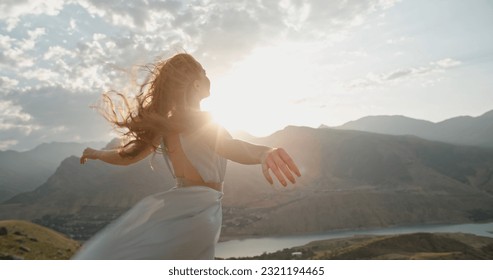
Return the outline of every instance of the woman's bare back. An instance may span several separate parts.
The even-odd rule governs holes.
[[[167,146],[168,152],[168,156],[171,162],[175,176],[184,180],[189,185],[203,185],[207,186],[212,185],[205,182],[197,170],[192,164],[188,158],[183,150],[179,134],[170,134],[165,137],[165,142]],[[209,186],[212,187],[216,190],[216,186]]]

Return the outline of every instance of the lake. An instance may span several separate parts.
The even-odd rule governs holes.
[[[253,256],[259,255],[265,252],[273,252],[287,248],[304,245],[312,241],[328,239],[351,237],[355,235],[376,235],[399,234],[423,232],[434,233],[458,232],[474,234],[481,236],[493,237],[493,221],[492,223],[472,224],[442,225],[430,225],[384,228],[380,229],[341,231],[332,231],[323,233],[300,235],[272,237],[258,238],[251,238],[239,240],[232,240],[218,243],[216,250],[216,257],[223,258]]]

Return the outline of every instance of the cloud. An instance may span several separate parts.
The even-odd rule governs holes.
[[[44,28],[37,28],[35,29],[27,31],[27,37],[23,38],[19,38],[13,37],[6,35],[0,35],[0,67],[5,66],[9,68],[10,72],[17,70],[22,70],[19,68],[27,68],[35,66],[35,60],[27,53],[33,50],[37,41],[39,37],[43,35],[45,31]]]
[[[0,4],[0,18],[6,22],[7,26],[7,31],[10,31],[15,28],[23,16],[30,15],[37,15],[44,14],[54,16],[58,14],[62,8],[64,4],[65,0],[48,0],[44,1],[30,0],[3,0]]]
[[[10,77],[0,76],[0,88],[9,89],[11,89],[18,85],[19,83],[17,80],[9,78]]]
[[[98,101],[99,94],[84,92],[73,92],[58,86],[47,86],[32,89],[28,91],[13,91],[11,95],[5,97],[0,102],[0,109],[3,113],[0,118],[0,140],[13,139],[18,141],[14,147],[21,150],[33,147],[33,143],[56,141],[98,141],[108,139],[108,134],[110,127],[104,119],[94,110],[89,107]]]
[[[379,74],[375,74],[371,72],[367,74],[365,78],[354,79],[349,82],[347,86],[352,89],[358,89],[373,88],[384,85],[389,83],[393,83],[411,79],[424,75],[433,73],[437,73],[445,71],[445,70],[456,66],[461,65],[461,62],[450,58],[446,58],[434,62],[430,62],[428,65],[396,70],[386,73]]]
[[[56,45],[54,46],[49,46],[47,51],[44,53],[43,58],[45,60],[52,60],[50,61],[66,58],[64,57],[74,58],[76,54],[73,52],[61,46]]]
[[[387,74],[382,76],[382,80],[393,80],[408,76],[409,75],[411,75],[414,71],[414,69],[404,69],[402,70],[398,70]]]
[[[401,36],[397,38],[387,39],[386,43],[390,45],[393,45],[406,44],[414,40],[413,38],[406,36]]]
[[[87,10],[91,15],[100,17],[112,24],[132,28],[146,28],[150,18],[152,11],[164,12],[162,19],[166,21],[166,3],[159,5],[159,1],[149,1],[137,0],[129,2],[119,1],[108,1],[84,0],[77,3]],[[170,6],[175,7],[172,3]]]
[[[101,92],[110,88],[125,89],[129,83],[129,73],[134,65],[141,65],[152,61],[155,57],[166,56],[184,50],[196,56],[212,73],[224,71],[250,54],[257,48],[289,41],[310,41],[336,43],[344,40],[351,29],[363,25],[370,14],[391,8],[398,1],[386,0],[373,0],[369,1],[351,0],[327,1],[323,0],[241,1],[223,1],[201,0],[178,1],[138,0],[132,1],[66,0],[5,0],[0,3],[0,98],[2,109],[9,110],[0,117],[1,141],[11,141],[0,145],[21,148],[32,146],[39,141],[80,139],[85,140],[99,139],[108,133],[108,125],[88,106],[96,101]]]
[[[22,44],[21,49],[25,51],[27,50],[31,50],[34,48],[37,41],[41,36],[46,34],[45,32],[45,28],[35,28],[35,29],[27,31],[28,37],[28,39],[23,40]]]
[[[361,2],[357,0],[347,1],[300,1],[284,0],[280,2],[272,1],[211,1],[193,0],[184,2],[176,1],[139,0],[126,2],[118,1],[106,1],[84,0],[82,1],[68,1],[66,6],[62,6],[62,1],[52,1],[42,5],[35,1],[8,2],[3,5],[10,11],[9,18],[18,18],[30,14],[35,15],[39,14],[54,15],[68,13],[68,4],[71,10],[82,10],[103,23],[98,29],[98,33],[107,37],[92,37],[92,43],[85,35],[76,43],[79,53],[76,54],[87,63],[101,63],[101,61],[113,61],[118,62],[124,60],[127,65],[151,57],[171,51],[184,49],[195,54],[207,63],[214,64],[219,60],[226,66],[242,58],[259,45],[273,43],[288,38],[310,38],[314,40],[341,40],[347,30],[364,22],[367,15],[379,10],[387,9],[397,2],[377,0]],[[16,46],[18,50],[6,55],[11,64],[22,65],[26,67],[35,66],[37,57],[30,57],[19,50],[21,43],[17,41]],[[71,17],[62,17],[67,27],[67,34],[86,28],[81,23],[89,21],[83,13],[71,13]],[[53,36],[51,31],[38,28],[36,34]],[[37,37],[33,36],[24,40],[30,48]],[[116,48],[121,49],[109,54],[104,50]],[[21,64],[21,57],[28,58]],[[31,12],[22,10],[30,7]],[[51,54],[45,54],[45,58]]]
[[[17,145],[18,141],[16,140],[12,140],[12,139],[10,140],[0,140],[0,150],[6,150],[13,146]]]
[[[15,37],[0,35],[0,63],[9,67],[36,68],[42,64],[43,70],[31,69],[25,75],[25,70],[20,70],[18,79],[20,87],[33,85],[33,73],[42,74],[39,80],[43,85],[50,78],[49,85],[66,85],[78,90],[98,87],[106,84],[115,73],[112,68],[127,68],[135,64],[142,64],[159,55],[166,55],[183,49],[196,55],[199,59],[212,68],[224,69],[246,56],[259,45],[271,44],[290,38],[308,38],[312,40],[343,40],[345,32],[353,26],[363,23],[368,14],[389,8],[397,2],[377,0],[361,2],[357,0],[321,1],[284,0],[280,2],[272,1],[206,1],[200,0],[178,1],[139,0],[126,2],[89,0],[75,1],[4,1],[0,6],[4,8],[5,21],[12,19],[19,21],[26,17],[44,16],[42,27],[26,21],[31,29]],[[75,79],[72,84],[65,81]],[[51,40],[61,36],[60,40]]]
[[[446,58],[444,59],[443,59],[434,63],[433,64],[441,68],[449,68],[460,65],[461,63],[460,61],[454,60],[450,58]]]
[[[285,10],[286,14],[285,19],[284,17],[283,23],[289,28],[296,30],[300,30],[308,18],[311,12],[311,5],[307,2],[300,2],[298,3],[287,0],[283,0],[279,2],[280,8]]]
[[[0,110],[2,113],[0,116],[0,132],[2,132],[2,137],[6,131],[10,131],[14,130],[21,133],[25,136],[31,134],[35,130],[39,129],[39,127],[35,125],[30,124],[29,121],[33,118],[29,113],[24,112],[22,107],[9,100],[0,100]]]
[[[32,118],[31,117],[30,115],[23,112],[21,107],[17,105],[14,105],[11,101],[1,100],[0,101],[0,111],[4,112],[2,113],[0,121],[3,123],[6,121],[11,120],[19,120],[23,122],[28,121]]]

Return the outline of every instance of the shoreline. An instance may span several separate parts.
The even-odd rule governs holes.
[[[218,243],[226,242],[235,240],[238,241],[242,241],[248,239],[278,238],[287,238],[291,237],[293,238],[305,236],[315,235],[335,234],[349,232],[366,231],[389,230],[397,228],[429,227],[448,226],[460,225],[473,224],[484,224],[493,223],[493,219],[479,222],[464,222],[466,221],[458,222],[433,222],[418,224],[405,224],[393,225],[385,227],[370,227],[350,228],[336,229],[324,231],[311,232],[295,233],[283,235],[246,235],[224,236],[220,236]],[[489,233],[493,234],[493,230],[490,233]]]
[[[216,257],[225,259],[230,258],[252,257],[266,253],[272,253],[277,251],[306,245],[311,242],[355,237],[362,236],[395,235],[414,233],[462,233],[493,238],[493,221],[483,221],[479,223],[436,223],[418,224],[398,226],[396,225],[390,227],[372,228],[349,230],[335,230],[322,232],[291,235],[275,236],[251,236],[231,237],[224,238],[216,245]]]

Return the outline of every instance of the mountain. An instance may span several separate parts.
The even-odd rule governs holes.
[[[455,260],[459,259],[466,260],[489,260],[493,259],[493,238],[478,236],[470,234],[456,233],[413,233],[409,234],[374,236],[357,236],[348,238],[314,241],[302,246],[295,247],[271,253],[265,253],[259,256],[243,258],[239,259],[257,259],[270,260],[293,259],[310,259],[369,260],[381,259],[404,260],[414,260],[418,259],[425,260]]]
[[[224,199],[223,236],[245,236],[282,235],[342,229],[371,228],[385,227],[393,225],[437,223],[458,223],[493,219],[493,150],[428,141],[411,136],[394,136],[353,131],[289,127],[265,139],[259,139],[259,143],[285,147],[293,155],[302,170],[303,176],[296,186],[288,188],[271,187],[264,183],[258,166],[245,168],[232,165],[227,174],[227,191]]]
[[[60,143],[55,142],[47,144],[42,144],[29,151],[19,152],[10,150],[4,151],[0,151],[0,202],[4,201],[20,193],[33,190],[47,180],[53,173],[59,165],[61,161],[71,155],[80,155],[85,147],[97,145],[100,147],[101,143]]]
[[[7,219],[11,218],[33,220],[41,224],[65,233],[74,238],[85,239],[87,231],[93,233],[118,216],[142,198],[150,194],[166,190],[174,185],[173,180],[166,168],[163,159],[157,156],[154,158],[150,157],[132,166],[114,166],[98,161],[90,161],[84,165],[80,164],[78,157],[72,156],[63,160],[55,173],[43,184],[33,191],[20,194],[4,202],[0,207],[0,219]],[[73,229],[67,231],[67,227]]]
[[[288,127],[268,137],[255,139],[256,143],[285,148],[297,162],[303,175],[294,186],[284,188],[278,185],[270,186],[263,177],[259,166],[244,166],[234,163],[229,164],[225,181],[222,238],[238,238],[246,236],[284,235],[344,229],[372,228],[403,225],[437,223],[459,223],[488,221],[493,219],[493,150],[479,147],[462,146],[430,141],[411,136],[394,136],[356,131],[322,128]],[[97,161],[91,161],[81,166],[75,156],[64,160],[54,174],[36,190],[18,195],[0,205],[0,219],[28,219],[65,233],[78,240],[85,239],[148,194],[168,189],[174,184],[161,156],[157,155],[153,161],[147,159],[132,166],[116,167]],[[154,172],[150,167],[150,161],[154,166]]]
[[[394,135],[414,135],[426,139],[451,143],[455,144],[488,147],[493,148],[493,110],[478,117],[463,116],[453,118],[437,123],[422,120],[418,120],[402,116],[371,116],[362,118],[358,120],[349,122],[336,128],[338,129],[355,130]]]
[[[31,260],[64,259],[69,259],[76,251],[79,247],[79,243],[59,233],[45,227],[25,221],[13,220],[0,221],[0,260],[5,259],[27,259]]]

